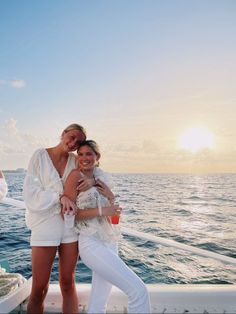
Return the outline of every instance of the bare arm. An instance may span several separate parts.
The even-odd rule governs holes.
[[[74,169],[69,175],[65,183],[64,188],[64,193],[71,201],[75,202],[78,194],[77,188],[78,182],[81,178],[81,176],[78,170]],[[79,209],[78,207],[76,214],[76,219],[78,220],[82,220],[91,219],[95,217],[99,216],[99,212],[98,208]],[[110,205],[112,206],[104,207],[102,208],[102,212],[103,216],[109,216],[115,214],[119,207],[118,205]]]
[[[76,215],[76,219],[78,220],[82,220],[91,219],[99,216],[99,212],[98,208],[90,208],[86,209],[78,209]],[[121,208],[120,209],[119,205],[110,205],[112,206],[102,207],[102,216],[110,216],[115,214],[118,212],[120,212]]]
[[[64,185],[64,193],[67,197],[71,199],[71,201],[76,202],[76,199],[78,194],[77,190],[78,180],[82,177],[77,169],[73,169],[68,176]]]
[[[82,177],[80,173],[77,169],[73,170],[72,170],[67,179],[64,186],[64,193],[71,201],[76,202],[76,200],[78,193],[78,189],[77,191],[78,185],[78,181],[83,178]],[[79,220],[90,219],[99,216],[98,208],[92,208],[83,210],[78,208],[76,212],[76,219]]]

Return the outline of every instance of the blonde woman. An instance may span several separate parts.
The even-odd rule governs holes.
[[[76,150],[81,142],[86,139],[86,133],[83,127],[77,124],[70,124],[62,133],[60,142],[56,146],[48,148],[44,148],[36,150],[29,163],[27,174],[24,181],[23,194],[26,207],[26,224],[31,231],[32,261],[32,275],[33,279],[32,288],[27,310],[28,313],[43,313],[43,304],[48,288],[52,266],[58,250],[59,258],[59,279],[63,300],[63,313],[78,313],[78,303],[74,277],[78,254],[78,237],[74,230],[66,228],[61,215],[61,208],[66,211],[70,208],[75,208],[75,204],[67,197],[63,193],[63,189],[64,183],[68,175],[76,166],[76,157],[72,152]],[[79,187],[82,190],[91,187],[95,180],[84,180]]]
[[[126,294],[128,298],[128,313],[150,313],[150,303],[147,288],[140,278],[124,263],[118,255],[118,250],[117,241],[120,235],[119,228],[115,225],[111,224],[110,216],[114,214],[120,214],[121,208],[117,205],[113,205],[114,195],[111,190],[112,185],[109,175],[97,167],[100,156],[99,149],[95,141],[88,140],[81,143],[77,151],[78,155],[78,168],[72,171],[68,177],[65,184],[64,193],[73,201],[75,201],[78,207],[76,215],[75,231],[79,233],[79,250],[82,261],[93,271],[92,280],[92,288],[88,308],[88,313],[106,313],[106,305],[113,284]],[[77,182],[85,178],[96,180],[96,185],[85,191],[79,191],[78,195]]]

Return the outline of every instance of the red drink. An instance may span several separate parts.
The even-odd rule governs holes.
[[[111,216],[111,223],[114,224],[119,224],[120,217],[121,211],[118,211],[120,212]]]
[[[116,214],[111,216],[111,220],[112,224],[119,224],[120,215]]]

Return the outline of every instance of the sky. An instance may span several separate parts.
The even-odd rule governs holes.
[[[58,144],[63,128],[72,123],[79,123],[85,127],[89,138],[97,141],[100,146],[102,154],[100,165],[104,169],[111,172],[204,173],[213,173],[236,172],[236,87],[236,0],[200,0],[196,1],[182,0],[49,0],[1,0],[0,5],[0,169],[6,170],[27,167],[30,157],[37,148],[54,146]],[[204,130],[198,134],[192,130]],[[211,138],[211,142],[206,142],[205,138]]]

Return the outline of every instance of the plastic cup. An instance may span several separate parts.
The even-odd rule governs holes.
[[[72,211],[67,212],[69,211],[67,211],[64,215],[64,221],[66,228],[73,228],[74,226],[75,216]]]
[[[120,217],[121,211],[120,212],[111,216],[111,223],[114,224],[119,224]]]

